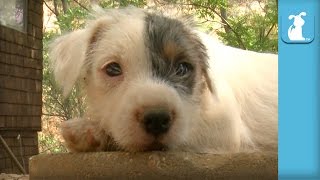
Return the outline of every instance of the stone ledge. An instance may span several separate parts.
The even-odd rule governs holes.
[[[70,153],[62,154],[41,155],[33,156],[30,160],[29,172],[31,180],[38,179],[81,179],[85,178],[96,179],[186,179],[262,179],[270,180],[278,178],[278,157],[276,153],[243,153],[228,155],[202,154],[197,154],[182,152],[155,152],[137,153],[115,152],[100,152],[96,153],[80,153],[74,154]]]
[[[0,180],[29,180],[29,176],[28,175],[18,174],[9,174],[1,173],[0,176]]]

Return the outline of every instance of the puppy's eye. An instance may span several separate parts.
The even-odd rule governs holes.
[[[184,62],[181,63],[180,62],[176,68],[176,75],[181,76],[183,76],[187,74],[193,70],[193,68],[191,64]]]
[[[111,62],[113,63],[108,63],[110,64],[106,65],[105,70],[106,74],[111,77],[118,76],[122,74],[122,72],[121,68],[119,64],[115,62]]]

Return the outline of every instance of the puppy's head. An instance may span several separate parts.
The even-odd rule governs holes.
[[[187,22],[169,18],[164,16],[145,12],[135,8],[111,10],[102,13],[84,29],[61,37],[53,43],[51,52],[56,80],[63,88],[65,95],[69,92],[76,81],[83,81],[88,101],[89,115],[101,121],[101,126],[114,140],[120,148],[130,151],[140,151],[158,149],[163,147],[174,148],[184,143],[192,127],[188,126],[191,121],[197,121],[200,117],[199,111],[203,92],[212,92],[213,88],[207,74],[207,60],[206,49],[199,38]]]

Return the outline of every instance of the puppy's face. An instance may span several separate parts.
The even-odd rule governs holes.
[[[205,48],[197,36],[186,23],[158,15],[148,13],[135,9],[126,9],[124,10],[115,10],[102,16],[93,22],[91,26],[84,30],[72,39],[72,34],[69,35],[69,39],[65,39],[64,43],[76,43],[83,42],[80,49],[76,46],[74,52],[70,51],[69,53],[84,54],[77,60],[69,58],[72,62],[69,67],[65,67],[69,60],[64,60],[64,66],[59,60],[55,61],[55,73],[59,75],[65,71],[69,73],[77,74],[77,78],[69,80],[68,85],[74,83],[75,79],[84,80],[88,102],[89,114],[93,118],[99,119],[101,126],[113,139],[120,148],[130,151],[154,150],[164,148],[174,148],[184,143],[189,133],[193,129],[189,125],[191,121],[197,121],[200,115],[199,110],[201,103],[202,93],[212,90],[206,71],[207,58]],[[60,47],[60,54],[66,53],[67,47],[62,48],[61,41],[53,51]],[[62,84],[69,79],[68,78],[65,75]]]

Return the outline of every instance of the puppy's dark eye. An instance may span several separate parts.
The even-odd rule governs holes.
[[[184,62],[180,63],[179,63],[176,68],[176,75],[181,76],[183,76],[191,72],[193,69],[192,65],[188,63]]]
[[[110,64],[106,65],[105,70],[106,74],[111,77],[118,76],[122,74],[122,72],[121,68],[119,64],[115,62],[111,62],[113,63],[108,63]]]

